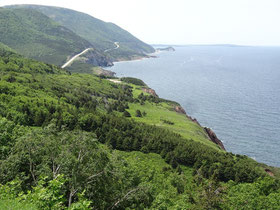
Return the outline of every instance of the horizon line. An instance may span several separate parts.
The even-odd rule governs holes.
[[[167,44],[163,44],[157,43],[159,44],[152,43],[148,43],[149,45],[154,46],[173,46],[177,47],[190,46],[224,46],[241,47],[280,47],[280,45],[251,45],[235,44],[169,44],[171,43]]]

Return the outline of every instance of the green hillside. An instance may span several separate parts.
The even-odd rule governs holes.
[[[225,152],[208,140],[203,129],[180,113],[173,111],[173,106],[178,103],[158,98],[142,91],[143,86],[147,88],[143,82],[130,78],[120,81],[103,79],[94,75],[71,73],[52,65],[25,58],[0,45],[0,209],[280,209],[280,194],[279,169],[260,164],[245,156]]]
[[[102,51],[115,48],[114,42],[118,42],[120,47],[116,50],[110,50],[105,53],[112,57],[116,60],[132,58],[138,56],[145,56],[145,54],[154,52],[154,49],[150,46],[141,41],[128,32],[116,25],[112,23],[108,23],[83,13],[68,9],[62,8],[45,6],[27,5],[21,5],[22,7],[26,7],[35,9],[43,13],[57,22],[66,27],[70,29],[77,34],[87,40],[97,48]]]
[[[15,51],[6,45],[0,42],[0,49],[2,50],[15,52]]]
[[[62,65],[69,57],[93,46],[92,44],[74,33],[70,30],[60,25],[41,13],[35,10],[22,8],[20,9],[12,9],[0,8],[0,42],[6,45],[20,53],[28,57],[41,61],[57,65]],[[107,58],[98,52],[92,52],[94,58],[92,63],[96,65],[101,65],[105,66],[112,62]]]

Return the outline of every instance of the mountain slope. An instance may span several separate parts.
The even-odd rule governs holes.
[[[70,29],[77,34],[90,42],[97,48],[103,51],[115,48],[115,42],[118,42],[120,46],[117,50],[111,50],[106,53],[116,60],[121,59],[128,59],[135,56],[145,56],[145,54],[154,52],[154,49],[150,46],[141,41],[128,32],[116,25],[112,23],[108,23],[101,20],[95,18],[87,14],[64,8],[44,6],[30,5],[21,5],[18,7],[26,7],[35,9],[43,13],[57,22],[66,27]]]
[[[5,51],[10,52],[8,51],[13,52],[15,51],[6,45],[0,42],[0,51]]]
[[[87,48],[92,47],[91,43],[77,35],[73,32],[65,27],[62,26],[52,20],[43,14],[35,10],[23,8],[18,9],[4,8],[0,8],[0,42],[6,45],[20,53],[28,57],[41,61],[57,65],[61,65],[72,55],[79,53]],[[96,52],[95,59],[104,61],[100,63],[95,62],[96,65],[102,65],[106,66],[111,61],[99,52]]]

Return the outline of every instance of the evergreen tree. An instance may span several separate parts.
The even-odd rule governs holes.
[[[129,112],[125,110],[123,113],[123,116],[126,117],[131,117],[130,113]]]
[[[142,114],[140,110],[136,110],[136,117],[142,117]]]

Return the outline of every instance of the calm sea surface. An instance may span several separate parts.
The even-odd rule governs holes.
[[[177,47],[175,52],[162,52],[157,54],[158,58],[154,58],[137,61],[122,62],[116,63],[110,70],[116,72],[118,77],[129,76],[136,77],[141,79],[158,93],[160,97],[176,101],[180,103],[185,109],[188,115],[197,118],[200,124],[212,128],[223,142],[227,150],[235,153],[247,155],[261,162],[271,165],[280,167],[280,47],[241,47],[219,46],[188,46],[186,47]]]

